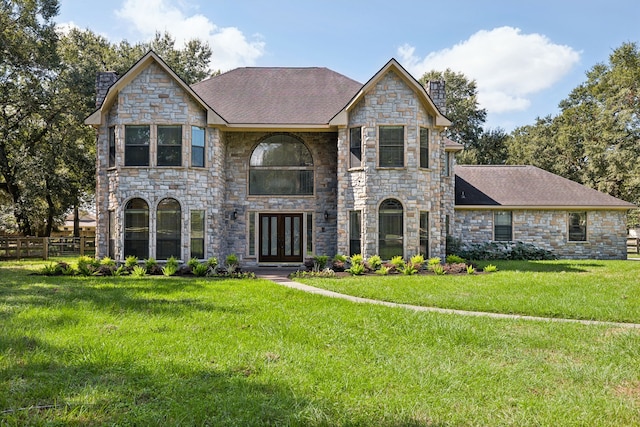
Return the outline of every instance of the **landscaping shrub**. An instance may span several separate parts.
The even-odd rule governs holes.
[[[313,270],[316,271],[320,271],[324,270],[329,259],[329,257],[325,255],[315,255],[313,258]]]
[[[345,263],[347,262],[347,258],[345,255],[337,254],[333,257],[332,264],[332,270],[341,272],[345,270]]]
[[[368,258],[367,262],[371,270],[376,271],[380,269],[382,265],[382,261],[380,256],[378,255],[372,255],[372,256]]]
[[[101,263],[97,260],[88,256],[80,256],[77,262],[77,266],[78,274],[85,276],[92,275],[99,267]]]
[[[529,243],[517,242],[485,242],[487,243],[471,244],[466,246],[458,252],[459,256],[465,259],[476,260],[553,260],[557,258],[551,251],[541,248]]]
[[[353,263],[350,268],[344,270],[352,275],[361,275],[365,273],[365,268],[364,263]]]
[[[455,255],[447,255],[446,259],[446,263],[449,264],[460,263],[464,263],[465,261],[465,259],[459,256]]]
[[[461,251],[462,247],[462,240],[453,236],[447,234],[446,238],[445,251],[446,255],[458,254]]]
[[[449,274],[455,274],[468,273],[468,266],[464,263],[453,263],[451,264],[446,264],[441,266],[446,273]]]
[[[195,267],[192,267],[192,272],[195,276],[202,277],[208,274],[209,268],[210,268],[208,264],[202,264],[198,263]]]
[[[394,267],[397,270],[399,270],[405,266],[405,262],[402,256],[398,255],[393,257],[390,262]]]
[[[136,256],[132,255],[128,256],[127,256],[125,260],[125,267],[129,269],[132,269],[139,264],[139,260]]]

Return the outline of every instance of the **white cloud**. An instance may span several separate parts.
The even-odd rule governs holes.
[[[157,31],[170,33],[176,40],[177,45],[181,45],[191,39],[197,38],[209,43],[213,51],[211,67],[216,70],[226,71],[235,67],[253,65],[257,59],[264,54],[265,44],[258,35],[249,39],[236,27],[218,27],[205,16],[201,14],[186,15],[178,5],[171,4],[170,0],[125,0],[121,8],[115,14],[120,18],[130,22],[136,31],[140,33],[142,37],[148,39],[154,36]]]
[[[444,71],[447,67],[477,81],[479,105],[491,113],[499,113],[526,110],[530,104],[529,96],[548,88],[565,76],[580,59],[580,53],[568,46],[555,44],[544,35],[536,34],[522,34],[520,29],[506,26],[487,31],[483,30],[474,34],[468,39],[450,48],[431,53],[422,59],[416,56],[414,47],[406,44],[398,49],[398,54],[402,63],[414,76],[419,77],[431,70]]]

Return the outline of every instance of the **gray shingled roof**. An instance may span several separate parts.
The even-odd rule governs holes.
[[[305,124],[312,125],[327,124],[354,96],[362,88],[362,84],[326,68],[263,68],[250,67],[236,69],[200,82],[192,86],[193,90],[215,111],[230,124]]]
[[[455,166],[455,206],[502,206],[515,207],[522,206],[533,207],[565,207],[569,206],[584,207],[635,208],[632,204],[533,166],[480,166],[459,165]]]

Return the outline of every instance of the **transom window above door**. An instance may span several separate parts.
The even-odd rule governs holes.
[[[286,196],[301,195],[313,195],[314,189],[314,175],[313,160],[309,149],[300,140],[290,135],[280,134],[269,137],[255,147],[250,159],[249,182],[249,195],[282,195]]]

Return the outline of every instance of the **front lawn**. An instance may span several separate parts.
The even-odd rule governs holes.
[[[640,331],[623,328],[467,317],[357,304],[293,290],[264,280],[231,280],[163,277],[47,277],[30,275],[29,263],[0,263],[0,425],[205,425],[228,426],[294,425],[309,426],[490,426],[632,426],[640,424]],[[485,276],[487,280],[501,278],[501,274]],[[484,276],[460,279],[484,280]]]
[[[519,314],[537,316],[640,323],[640,261],[497,261],[492,263],[498,267],[498,272],[489,274],[446,276],[404,276],[400,275],[386,276],[357,276],[334,279],[305,278],[296,280],[314,286],[350,295],[409,304],[466,310]]]

